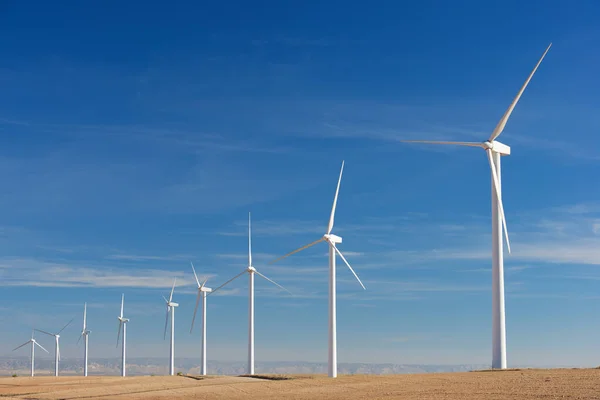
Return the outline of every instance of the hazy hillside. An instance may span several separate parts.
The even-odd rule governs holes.
[[[337,370],[341,374],[391,374],[468,371],[470,370],[488,368],[488,365],[473,364],[457,365],[418,365],[394,364],[340,363]],[[326,363],[295,362],[257,362],[255,368],[257,373],[326,373]],[[167,373],[168,360],[164,358],[130,358],[128,362],[127,375],[162,375]],[[0,358],[0,375],[11,375],[15,373],[19,375],[28,375],[30,366],[30,359],[26,357]],[[90,375],[118,375],[120,371],[120,361],[117,357],[108,359],[91,359],[88,368]],[[208,374],[229,375],[237,375],[245,373],[246,362],[221,362],[208,360]],[[82,370],[82,359],[61,359],[60,368],[61,375],[81,374]],[[176,370],[187,373],[199,373],[199,360],[195,358],[181,358],[176,360]],[[36,375],[49,375],[53,373],[54,359],[36,359]]]

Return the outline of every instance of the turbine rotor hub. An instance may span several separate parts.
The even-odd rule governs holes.
[[[322,237],[327,241],[336,244],[342,243],[342,238],[336,235],[332,234],[326,234]]]

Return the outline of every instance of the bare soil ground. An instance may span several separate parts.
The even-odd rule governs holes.
[[[34,377],[0,378],[0,397],[20,399],[244,399],[390,399],[458,399],[462,400],[479,399],[600,399],[600,369],[557,369],[553,370],[530,370],[375,376],[365,375],[343,376],[333,379],[318,375],[307,376],[300,375],[280,376],[274,381],[271,376],[253,377],[230,377],[222,376],[202,377],[155,376],[133,377]]]

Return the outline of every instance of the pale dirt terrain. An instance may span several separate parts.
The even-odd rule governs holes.
[[[20,399],[243,399],[408,399],[455,399],[459,400],[484,399],[600,399],[600,369],[527,370],[403,375],[369,376],[365,375],[341,376],[336,379],[329,379],[324,376],[289,376],[294,379],[276,381],[241,377],[214,376],[199,380],[188,377],[95,377],[34,377],[0,378],[0,397]]]

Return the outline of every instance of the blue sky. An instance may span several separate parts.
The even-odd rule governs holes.
[[[324,234],[341,161],[346,161],[334,231],[345,239],[340,247],[368,288],[363,291],[346,268],[338,269],[338,346],[340,362],[450,363],[491,363],[490,179],[485,153],[476,149],[426,147],[401,143],[402,139],[486,140],[549,42],[554,44],[526,91],[500,139],[512,147],[512,156],[503,158],[503,197],[513,252],[505,261],[508,364],[597,365],[600,300],[600,190],[595,183],[600,169],[599,135],[600,33],[597,22],[600,6],[595,1],[409,2],[275,2],[167,3],[129,2],[61,2],[60,7],[46,2],[4,2],[0,7],[0,159],[2,189],[0,204],[1,355],[27,340],[32,325],[54,331],[75,316],[77,320],[61,337],[63,355],[78,356],[83,349],[76,347],[84,301],[89,303],[90,357],[119,356],[115,345],[120,294],[125,292],[130,356],[168,356],[168,343],[162,339],[164,308],[162,299],[177,276],[177,355],[199,355],[199,331],[189,334],[195,292],[190,260],[214,288],[246,267],[247,212],[253,212],[255,267],[293,292],[293,297],[256,278],[256,360],[327,361],[327,249],[321,245],[273,266],[268,261]],[[247,279],[240,278],[227,291],[209,298],[209,360],[245,360],[247,332]]]

